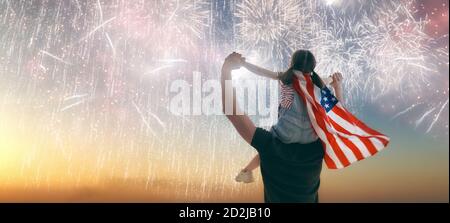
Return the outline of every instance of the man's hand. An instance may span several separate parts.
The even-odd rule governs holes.
[[[222,68],[221,82],[222,92],[222,108],[224,113],[228,119],[233,125],[244,140],[251,144],[254,135],[256,130],[255,126],[249,117],[242,112],[241,114],[236,98],[235,89],[232,89],[232,91],[226,90],[227,86],[226,82],[231,80],[231,71],[240,68],[243,64],[243,60],[242,55],[234,52],[226,58]],[[227,110],[232,110],[229,114]],[[230,109],[227,109],[227,105]]]
[[[232,70],[239,69],[242,65],[245,60],[242,56],[241,54],[234,52],[233,53],[226,57],[225,61],[223,65],[223,69],[230,70]]]

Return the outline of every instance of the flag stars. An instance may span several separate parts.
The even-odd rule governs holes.
[[[331,92],[329,89],[326,88],[321,90],[322,95],[321,96],[321,105],[326,111],[327,112],[331,111],[333,108],[338,102],[338,101],[335,97]]]

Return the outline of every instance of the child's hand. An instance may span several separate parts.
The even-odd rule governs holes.
[[[336,89],[341,88],[342,84],[343,77],[341,73],[337,72],[331,75],[332,81],[330,84],[332,87]]]
[[[243,62],[242,63],[243,59],[245,62],[245,58],[242,57],[242,55],[235,52],[234,52],[228,56],[227,57],[223,65],[224,68],[232,70],[237,69],[238,69],[242,66]]]
[[[245,66],[246,60],[246,59],[244,56],[243,58],[241,54],[240,62],[241,66]]]

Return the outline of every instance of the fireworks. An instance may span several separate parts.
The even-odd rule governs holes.
[[[292,52],[301,44],[301,40],[305,39],[303,30],[306,26],[304,22],[310,14],[306,10],[304,1],[280,0],[266,0],[262,1],[256,0],[241,1],[237,6],[236,15],[238,22],[236,25],[238,31],[237,40],[239,44],[239,48],[247,52],[255,51],[264,57],[273,58],[275,64],[277,68],[286,67],[286,62]]]
[[[345,75],[344,84],[344,88],[347,93],[345,101],[346,106],[354,111],[358,111],[360,100],[365,97],[366,94],[364,84],[366,78],[362,64],[362,59],[363,53],[362,49],[352,42],[353,38],[340,38],[336,35],[338,30],[329,30],[325,31],[321,31],[313,37],[311,42],[313,42],[311,49],[318,61],[316,71],[323,76],[328,76],[335,72],[340,72]]]
[[[426,86],[427,80],[432,75],[438,74],[437,66],[439,61],[433,61],[429,59],[437,54],[431,49],[432,39],[424,33],[424,27],[425,23],[422,21],[415,21],[406,5],[400,5],[395,8],[388,8],[379,12],[375,17],[374,21],[366,17],[364,21],[365,27],[368,32],[362,39],[360,43],[365,52],[364,59],[371,74],[369,78],[370,88],[370,92],[373,96],[375,91],[378,93],[374,98],[378,97],[393,91],[398,91],[402,95],[405,89],[419,91],[422,86]]]
[[[106,90],[108,98],[115,104],[126,100],[120,98],[142,93],[147,90],[147,86],[130,85],[126,76],[157,78],[163,73],[181,73],[180,68],[190,69],[200,62],[204,52],[214,52],[218,49],[208,49],[212,41],[220,42],[224,40],[213,38],[212,32],[221,32],[212,28],[214,14],[212,4],[205,0],[109,1],[92,0],[67,3],[46,3],[19,1],[2,1],[2,44],[4,62],[18,56],[27,63],[33,77],[39,73],[37,81],[52,80],[51,84],[54,95],[64,88],[64,95],[76,95],[80,92],[90,92],[97,101],[104,96],[99,93],[98,88]],[[437,45],[437,39],[426,33],[427,17],[417,18],[415,14],[414,1],[353,1],[330,0],[315,2],[300,0],[244,0],[229,3],[235,6],[230,22],[234,25],[235,33],[231,48],[243,50],[244,56],[259,59],[253,62],[281,71],[288,66],[288,59],[294,50],[304,48],[312,50],[318,61],[317,72],[325,77],[337,71],[345,75],[346,105],[358,112],[364,103],[387,105],[381,101],[388,97],[404,102],[392,116],[406,109],[404,116],[423,107],[426,114],[432,107],[437,113],[444,104],[445,99],[426,101],[416,99],[434,85],[433,78],[442,75],[448,67],[448,48]],[[89,101],[79,101],[62,107],[62,111],[83,104],[89,105]],[[221,61],[209,61],[211,67],[202,68],[206,74]],[[18,53],[22,48],[21,43],[33,50],[29,54]],[[163,95],[156,93],[154,101],[161,107]],[[167,86],[168,76],[159,80],[166,82],[161,87]],[[447,86],[443,85],[440,92],[446,92]],[[423,105],[409,109],[414,103]],[[35,9],[39,9],[39,14],[30,13]],[[81,79],[77,74],[88,75]],[[41,91],[49,91],[43,85]],[[65,74],[73,73],[67,79]],[[105,84],[99,88],[98,83]]]
[[[430,133],[437,119],[441,117],[442,111],[448,103],[444,103],[448,86],[441,89],[444,95],[435,94],[429,95],[430,89],[436,79],[449,79],[445,73],[448,68],[448,56],[441,52],[449,51],[444,47],[439,47],[436,39],[425,33],[428,22],[427,18],[416,20],[413,15],[415,12],[410,1],[401,1],[399,5],[381,4],[380,9],[374,13],[363,18],[363,28],[367,32],[359,39],[358,43],[363,51],[362,61],[365,66],[364,74],[366,81],[363,90],[368,93],[363,97],[370,101],[377,102],[385,101],[389,97],[395,103],[412,105],[423,104],[423,106],[413,106],[403,112],[407,113],[412,112],[409,119],[417,119],[416,127],[425,120],[426,116],[433,114],[434,118],[428,121],[426,133]]]
[[[154,54],[167,55],[169,51],[175,54],[179,51],[191,51],[199,44],[198,40],[203,40],[206,36],[210,11],[209,10],[210,7],[207,1],[191,0],[172,0],[168,1],[159,0],[155,1],[131,1],[126,3],[124,14],[121,16],[119,24],[123,27],[119,32],[128,32],[128,37],[134,39],[139,40],[145,44]]]

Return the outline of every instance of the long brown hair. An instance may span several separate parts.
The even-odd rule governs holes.
[[[323,82],[319,76],[314,70],[316,65],[316,60],[313,54],[308,50],[298,50],[292,55],[291,60],[290,68],[285,72],[281,74],[280,79],[283,83],[284,84],[291,84],[293,80],[294,75],[294,70],[296,70],[300,71],[304,73],[309,73],[313,74],[311,76],[314,84],[321,88],[325,87]]]

